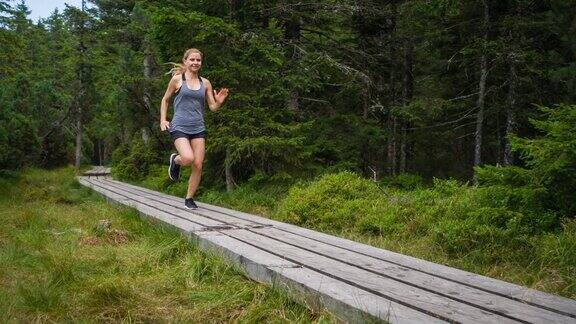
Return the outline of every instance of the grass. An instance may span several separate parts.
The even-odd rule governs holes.
[[[326,312],[314,313],[273,287],[251,281],[240,271],[214,256],[204,253],[172,231],[142,221],[134,210],[110,206],[106,202],[78,184],[73,178],[71,167],[53,171],[29,170],[0,180],[0,315],[1,322],[89,322],[102,321],[149,322],[335,322],[334,318]],[[110,228],[98,228],[99,220],[109,220]]]

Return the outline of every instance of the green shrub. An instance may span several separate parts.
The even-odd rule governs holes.
[[[372,182],[350,172],[342,172],[334,174],[328,174],[304,187],[292,187],[287,196],[279,205],[276,211],[276,217],[282,220],[302,225],[331,230],[340,230],[355,227],[360,219],[371,213],[376,213],[378,209],[373,207],[383,196],[379,188]]]
[[[497,249],[506,244],[509,233],[505,230],[489,224],[479,224],[473,217],[464,221],[452,220],[443,220],[439,222],[434,226],[432,234],[434,239],[447,253],[455,255],[462,255],[477,249],[481,249],[488,252]]]
[[[119,159],[119,162],[115,165],[113,165],[112,171],[112,175],[118,179],[130,181],[141,181],[148,175],[153,165],[158,162],[158,157],[151,144],[146,145],[140,138],[136,140],[134,140],[127,154],[119,154],[121,153],[114,154],[113,160]],[[120,152],[125,152],[124,148],[119,148],[118,150],[124,150]]]
[[[40,155],[41,145],[36,129],[31,121],[21,114],[8,111],[4,112],[0,111],[0,169],[7,169],[12,170],[19,169],[26,166],[34,165],[38,160]]]
[[[395,176],[383,178],[380,183],[384,186],[394,187],[399,189],[408,190],[414,190],[423,186],[424,184],[424,179],[420,175],[407,173],[402,173]]]
[[[539,138],[533,139],[511,138],[511,142],[514,149],[520,152],[521,156],[526,162],[528,167],[532,170],[535,177],[535,184],[546,187],[548,191],[549,207],[560,212],[563,216],[576,217],[576,159],[576,105],[566,105],[562,104],[552,108],[540,107],[544,116],[544,120],[531,120],[532,124],[544,134]]]
[[[438,193],[440,197],[444,197],[453,195],[459,193],[461,190],[466,188],[467,186],[454,179],[443,179],[433,178],[433,188],[434,192]]]
[[[358,229],[361,233],[375,235],[398,234],[402,232],[405,227],[401,215],[401,210],[397,207],[389,206],[389,208],[376,208],[371,212],[367,212],[365,216],[359,219],[357,225]]]
[[[535,176],[533,171],[523,168],[514,166],[504,167],[485,165],[475,169],[475,174],[479,185],[484,186],[499,185],[516,186],[516,187],[529,185],[535,183]]]
[[[547,233],[539,237],[535,245],[536,251],[536,257],[541,264],[556,264],[568,270],[567,273],[576,273],[576,220],[566,220],[562,225],[562,231],[555,233]],[[576,285],[571,289],[576,290]]]

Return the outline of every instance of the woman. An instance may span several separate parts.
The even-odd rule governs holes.
[[[160,121],[160,127],[162,131],[169,130],[175,146],[178,153],[171,154],[168,172],[170,179],[174,181],[178,180],[181,166],[192,166],[192,171],[188,183],[188,188],[185,200],[185,207],[191,209],[198,208],[193,199],[195,193],[200,181],[205,151],[205,141],[204,108],[206,101],[211,111],[217,111],[224,102],[228,95],[228,88],[223,88],[216,92],[208,79],[199,76],[199,71],[202,65],[202,54],[198,49],[190,48],[183,54],[182,65],[179,64],[171,70],[172,76],[161,102]],[[176,93],[174,100],[174,115],[171,122],[167,121],[166,117],[170,99]]]

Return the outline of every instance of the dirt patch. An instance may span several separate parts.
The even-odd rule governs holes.
[[[103,241],[99,237],[95,236],[84,236],[80,238],[80,244],[83,245],[94,246],[101,245]]]
[[[116,229],[112,229],[111,222],[108,220],[100,220],[98,224],[95,228],[97,235],[85,235],[80,238],[80,244],[83,245],[94,246],[106,244],[116,245],[125,244],[130,241],[128,233],[125,231]]]
[[[110,229],[105,231],[102,235],[90,235],[84,236],[80,238],[80,244],[83,245],[95,246],[99,245],[108,244],[116,245],[125,244],[130,241],[127,232],[119,230],[114,229]]]

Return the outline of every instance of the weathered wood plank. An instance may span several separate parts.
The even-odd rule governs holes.
[[[438,319],[370,293],[355,287],[315,272],[309,269],[302,268],[291,262],[239,241],[231,237],[215,231],[207,231],[194,228],[189,231],[183,231],[198,243],[200,247],[216,252],[233,262],[242,266],[250,277],[258,281],[269,282],[288,290],[313,308],[319,310],[327,306],[336,314],[347,321],[356,322],[386,319],[392,323],[445,323]],[[159,210],[152,208],[148,208],[132,201],[131,205],[150,217],[154,217],[169,225],[177,227],[183,224],[176,224]],[[92,187],[102,194],[120,197],[120,201],[125,203],[131,200],[92,183],[82,179],[81,183]]]
[[[119,193],[111,191],[106,188],[99,185],[92,179],[83,179],[82,182],[88,184],[94,190],[108,197],[114,197],[113,199],[119,203],[134,208],[143,214],[143,216],[148,216],[159,220],[189,236],[191,231],[200,231],[205,230],[208,228],[201,224],[195,223],[191,221],[183,219],[174,215],[141,203]]]
[[[502,296],[570,316],[576,319],[576,302],[570,299],[549,294],[525,287],[468,272],[408,256],[322,233],[257,216],[213,205],[198,203],[201,209],[198,213],[202,213],[206,210],[222,213],[229,216],[252,221],[256,223],[271,226],[314,240],[385,261],[393,263],[462,284],[487,291]],[[152,193],[156,192],[145,188],[129,185],[133,188]],[[174,197],[166,195],[162,197],[174,202]]]
[[[411,286],[334,260],[255,233],[251,231],[241,229],[221,231],[228,235],[246,243],[256,246],[263,250],[283,257],[289,260],[303,265],[308,268],[375,294],[441,319],[465,323],[518,323],[519,321],[509,317],[503,316],[442,296],[435,294],[417,287]]]
[[[518,285],[438,264],[383,249],[376,248],[371,246],[321,233],[287,224],[289,226],[275,225],[275,227],[280,228],[289,232],[321,242],[336,246],[368,256],[393,263],[439,277],[449,281],[456,282],[519,301],[528,304],[569,316],[576,320],[576,301],[560,296],[550,294]]]
[[[304,295],[300,298],[313,309],[319,309],[325,307],[348,322],[361,323],[372,322],[374,319],[391,323],[408,323],[412,324],[431,323],[448,323],[444,321],[400,304],[365,291],[354,286],[306,268],[284,268],[274,272],[273,284],[282,287],[293,295]]]
[[[298,265],[285,259],[233,238],[228,235],[213,231],[193,232],[192,236],[201,248],[217,253],[229,261],[239,265],[246,271],[248,276],[255,280],[270,283],[288,291],[304,302],[313,309],[320,310],[327,306],[338,316],[350,322],[365,322],[369,320],[378,320],[387,319],[392,323],[446,323],[441,320],[370,293],[351,285],[347,284]]]
[[[494,294],[458,283],[442,279],[432,275],[366,256],[330,245],[305,238],[301,236],[273,228],[251,229],[252,232],[268,237],[347,264],[418,287],[449,298],[469,304],[493,312],[506,315],[526,322],[545,323],[573,323],[574,319],[569,317]]]
[[[101,189],[101,188],[93,184],[91,180],[87,177],[77,177],[79,183],[90,188],[95,191],[99,193],[109,202],[115,203],[117,204],[130,206],[131,199],[121,195]]]
[[[217,221],[199,215],[195,215],[192,219],[190,211],[180,209],[164,204],[152,201],[145,196],[135,194],[117,187],[113,187],[104,180],[100,179],[90,179],[94,185],[102,187],[102,188],[115,193],[120,194],[131,199],[141,205],[157,209],[161,211],[166,212],[184,219],[191,220],[196,223],[200,224],[205,227],[217,227],[221,228],[232,225]]]
[[[263,225],[252,221],[230,216],[207,210],[188,210],[183,207],[183,199],[175,200],[173,196],[169,196],[167,197],[151,193],[147,191],[140,191],[132,187],[124,186],[120,183],[106,180],[102,180],[101,184],[111,187],[145,198],[158,206],[160,206],[183,217],[197,217],[196,215],[220,222],[224,225],[227,225],[237,227],[257,227]]]
[[[83,173],[84,176],[103,176],[110,175],[111,169],[108,167],[100,166],[96,166],[91,169]]]
[[[467,322],[490,322],[575,323],[575,317],[569,312],[576,309],[576,302],[568,299],[535,291],[539,298],[527,305],[518,302],[527,302],[521,298],[503,293],[499,284],[525,292],[530,289],[473,274],[347,240],[229,209],[198,203],[201,208],[194,213],[212,220],[218,220],[226,224],[234,224],[235,228],[245,228],[249,230],[226,230],[222,227],[195,229],[187,232],[193,239],[204,242],[205,247],[212,246],[212,250],[228,251],[228,259],[243,266],[252,278],[265,277],[273,281],[292,280],[278,275],[276,269],[295,274],[311,271],[314,276],[324,276],[340,284],[348,285],[373,298],[382,298],[385,303],[393,303],[421,315],[430,314],[438,318],[431,317],[423,321],[438,319]],[[106,178],[98,181],[124,202],[134,199],[141,199],[139,203],[151,209],[146,212],[153,213],[158,211],[178,214],[181,199]],[[310,288],[313,283],[291,282],[292,287],[304,287],[311,295],[322,296],[322,292]],[[255,253],[266,257],[260,261],[247,262],[245,257]],[[317,301],[327,305],[347,302],[335,300],[331,292],[325,301]],[[284,263],[274,267],[264,261],[272,256]],[[484,279],[495,286],[493,291],[482,285]],[[391,319],[392,322],[409,321],[417,317],[410,315],[402,320]],[[398,295],[407,292],[409,300],[397,299]],[[384,286],[378,278],[397,282],[395,286],[386,281]],[[561,308],[548,311],[549,305],[561,305]],[[383,318],[381,309],[370,314]],[[238,246],[244,246],[241,252],[229,252]],[[432,297],[424,295],[418,289],[430,294],[441,293]],[[350,272],[350,268],[368,273]],[[443,273],[437,270],[443,268],[450,271]],[[298,268],[297,264],[303,264],[305,268]],[[490,300],[490,293],[494,293],[494,299]],[[455,279],[449,276],[455,272]],[[552,298],[542,300],[542,296]],[[244,234],[236,238],[239,232]],[[416,303],[412,300],[416,295]],[[150,200],[155,202],[150,206]]]

